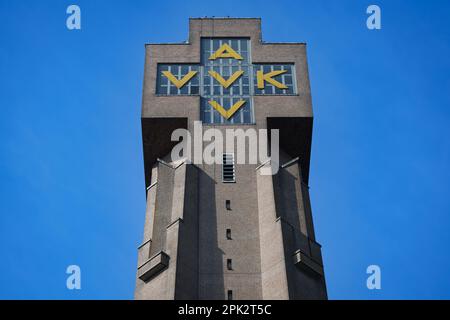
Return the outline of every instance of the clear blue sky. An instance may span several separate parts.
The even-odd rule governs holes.
[[[261,17],[265,41],[304,41],[308,43],[309,64],[315,116],[310,183],[317,238],[322,243],[329,297],[334,299],[425,298],[450,298],[450,237],[449,233],[450,217],[450,93],[450,54],[449,1],[234,1],[74,1],[82,10],[82,31],[68,31],[65,24],[68,1],[18,1],[0,1],[0,298],[129,299],[133,296],[137,248],[142,238],[145,204],[140,115],[145,42],[179,42],[188,39],[188,17],[213,16]],[[382,8],[382,31],[370,31],[365,27],[366,7],[376,3]],[[80,265],[82,272],[82,291],[67,291],[65,268],[71,264]],[[369,291],[366,287],[366,267],[371,264],[381,265],[382,273],[382,291]]]

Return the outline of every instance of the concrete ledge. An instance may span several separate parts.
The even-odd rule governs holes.
[[[138,268],[138,277],[143,281],[148,281],[148,280],[156,275],[168,266],[170,257],[165,253],[162,251],[160,252],[149,259],[142,265]]]
[[[145,246],[146,244],[150,244],[151,245],[152,240],[150,239],[144,242],[140,245],[138,246],[138,250]]]
[[[297,250],[293,255],[294,264],[300,268],[301,268],[307,271],[312,271],[316,274],[320,276],[323,276],[324,274],[322,265],[319,264],[313,260],[300,250]]]
[[[177,218],[177,219],[173,221],[168,225],[167,226],[166,228],[168,229],[173,226],[173,225],[177,223],[184,222],[183,218]]]

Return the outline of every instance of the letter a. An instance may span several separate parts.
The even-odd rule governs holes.
[[[377,289],[381,289],[381,270],[379,266],[377,265],[369,265],[366,271],[368,275],[369,273],[370,275],[367,279],[366,285],[369,290]]]
[[[71,275],[67,278],[66,283],[66,285],[67,289],[71,290],[76,289],[81,289],[81,271],[79,266],[75,265],[71,265],[67,267],[66,273]]]
[[[243,59],[241,55],[240,55],[227,44],[225,42],[222,46],[209,57],[209,60],[215,60],[218,58],[233,58],[237,60],[241,60]]]
[[[381,10],[379,6],[375,5],[370,5],[367,9],[366,14],[371,14],[368,18],[366,22],[367,28],[370,30],[378,29],[377,30],[381,29]]]
[[[67,28],[70,30],[76,29],[79,30],[81,29],[81,11],[79,6],[75,5],[71,5],[67,7],[66,13],[71,15],[67,18],[66,23]]]

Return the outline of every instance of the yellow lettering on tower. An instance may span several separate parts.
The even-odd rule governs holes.
[[[234,104],[233,104],[229,110],[225,110],[220,104],[213,100],[208,101],[209,104],[216,110],[226,119],[228,119],[246,103],[246,101],[241,99],[242,100],[240,100]]]
[[[219,74],[216,72],[211,70],[207,72],[215,79],[225,88],[227,88],[233,84],[233,83],[245,72],[241,70],[237,71],[231,76],[226,80]]]
[[[287,70],[277,70],[264,74],[263,71],[257,71],[257,85],[258,89],[264,89],[264,81],[266,81],[271,84],[280,89],[288,89],[288,87],[274,79],[272,78],[274,77],[287,72]]]
[[[243,59],[241,55],[240,55],[227,44],[225,43],[209,57],[209,60],[215,60],[219,58],[233,58],[238,60],[242,60]]]
[[[162,74],[166,77],[179,89],[183,87],[187,82],[197,74],[197,71],[191,71],[185,75],[182,79],[178,79],[169,71],[163,71]]]

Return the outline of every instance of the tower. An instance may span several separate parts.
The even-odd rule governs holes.
[[[189,20],[189,40],[185,43],[146,44],[142,114],[142,130],[147,201],[143,243],[138,247],[138,264],[135,294],[135,299],[327,299],[320,246],[315,239],[309,195],[308,182],[313,117],[306,54],[306,44],[302,43],[263,43],[261,36],[261,20],[253,18],[197,18]],[[273,156],[263,163],[239,163],[235,148],[219,154],[222,163],[197,163],[188,159],[174,161],[171,152],[179,142],[173,140],[172,135],[176,129],[185,129],[203,149],[210,143],[197,137],[212,128],[226,137],[226,129],[241,129],[248,133],[268,129],[270,141],[275,141],[274,130],[278,130],[279,154],[276,164]],[[261,174],[266,165],[276,168],[273,175]],[[251,140],[248,136],[244,146],[250,147]],[[191,147],[192,155],[199,154]],[[218,145],[217,139],[209,140]]]

